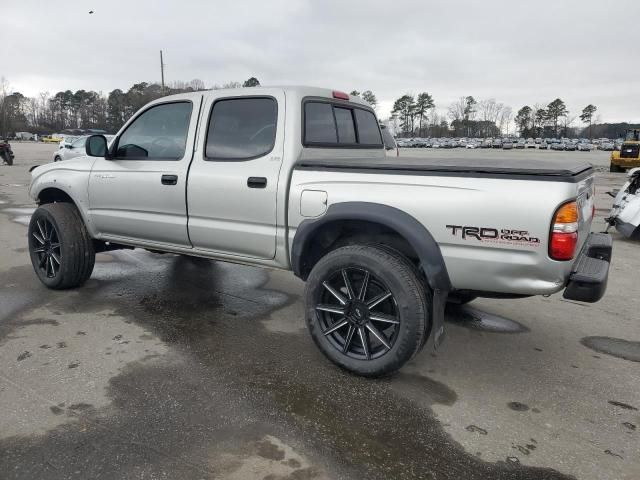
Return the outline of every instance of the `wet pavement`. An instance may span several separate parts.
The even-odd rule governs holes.
[[[435,479],[640,479],[640,441],[638,437],[640,385],[638,363],[602,350],[631,349],[627,343],[584,345],[586,338],[640,341],[637,295],[629,295],[627,283],[640,264],[635,245],[617,237],[608,294],[604,301],[589,306],[563,301],[560,296],[513,300],[481,300],[448,311],[447,340],[437,353],[425,350],[396,375],[379,381],[358,378],[331,365],[314,346],[305,329],[301,299],[303,284],[289,273],[136,250],[99,254],[93,276],[82,289],[60,292],[44,289],[33,273],[25,246],[25,223],[31,206],[23,185],[28,184],[28,162],[23,162],[16,144],[17,166],[0,169],[0,280],[0,470],[2,478],[38,479],[75,478],[373,479],[408,478]],[[606,175],[599,178],[599,207],[605,207],[604,190],[620,178]]]

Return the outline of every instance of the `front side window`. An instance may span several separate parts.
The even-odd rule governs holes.
[[[132,122],[118,140],[118,147],[115,155],[116,159],[145,160],[179,160],[184,156],[192,109],[192,102],[178,102],[156,105],[145,111]]]
[[[277,101],[272,98],[234,98],[215,101],[209,120],[206,142],[205,156],[207,160],[246,160],[263,156],[269,153],[274,148],[277,122]]]

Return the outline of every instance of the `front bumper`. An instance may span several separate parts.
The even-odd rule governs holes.
[[[573,266],[566,289],[563,294],[564,298],[578,301],[591,303],[599,301],[603,296],[606,290],[610,263],[612,252],[612,239],[610,235],[603,233],[591,233],[585,243],[582,250]]]

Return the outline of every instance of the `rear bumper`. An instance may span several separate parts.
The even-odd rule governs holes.
[[[567,286],[563,294],[564,298],[578,301],[591,303],[599,301],[603,296],[606,290],[610,263],[612,251],[612,239],[610,235],[601,233],[591,233],[587,239],[583,248],[573,266]]]

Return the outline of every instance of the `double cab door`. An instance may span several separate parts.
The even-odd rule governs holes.
[[[193,247],[218,254],[265,259],[274,258],[276,249],[277,207],[278,180],[284,152],[285,98],[282,90],[261,88],[256,96],[246,96],[247,89],[242,90],[243,96],[231,96],[213,91],[211,96],[205,100],[203,122],[199,132],[198,145],[190,171],[187,193],[188,218],[188,230]]]
[[[188,95],[157,101],[138,113],[118,135],[112,149],[113,159],[95,159],[89,181],[89,219],[95,231],[103,238],[126,243],[188,248],[216,255],[269,259],[275,256],[276,242],[278,181],[283,155],[285,107],[284,92],[276,89],[262,89],[254,96],[223,94],[213,91],[200,96]]]
[[[97,158],[92,168],[89,183],[89,218],[93,227],[102,237],[136,243],[140,241],[181,247],[190,246],[187,227],[186,190],[188,169],[192,158],[197,121],[202,97],[186,96],[172,97],[170,101],[158,101],[137,114],[118,135],[112,149],[113,159]]]

